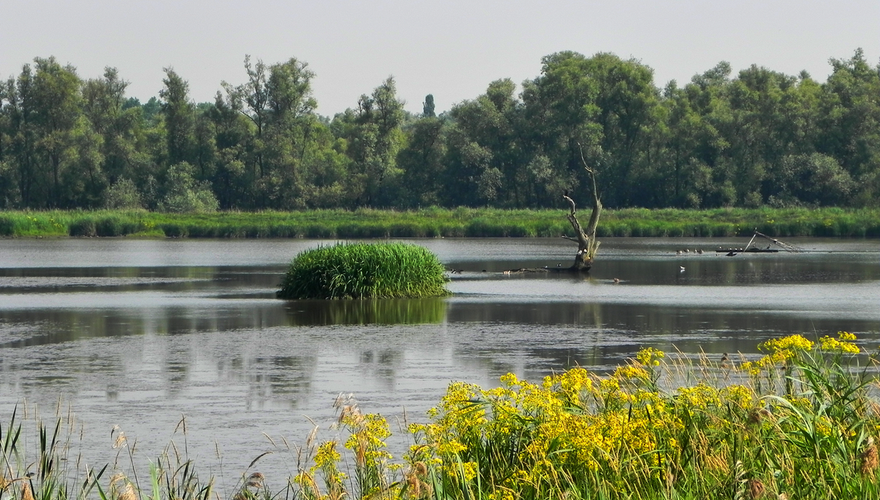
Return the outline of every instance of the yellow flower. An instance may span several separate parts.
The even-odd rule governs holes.
[[[322,443],[318,448],[315,457],[315,467],[320,468],[337,463],[341,458],[340,454],[336,451],[337,442],[332,440]]]
[[[457,454],[467,449],[467,447],[455,439],[450,439],[452,440],[445,441],[437,446],[437,453],[442,454]]]
[[[740,367],[741,370],[748,372],[753,376],[757,376],[760,372],[763,365],[759,362],[752,362],[744,362]]]
[[[743,408],[750,408],[754,403],[755,395],[752,389],[743,385],[735,384],[724,387],[721,391],[721,393],[726,400],[734,403]]]
[[[772,339],[764,342],[758,345],[759,350],[766,351],[773,353],[790,353],[793,355],[794,351],[805,351],[813,348],[814,343],[805,338],[801,335],[791,335],[780,339]]]
[[[853,354],[860,354],[860,348],[848,341],[855,340],[855,335],[845,332],[838,332],[838,338],[833,338],[829,336],[825,336],[820,339],[821,351],[837,352]]]
[[[477,463],[470,461],[461,463],[462,470],[465,480],[469,481],[475,478],[477,474]]]
[[[695,386],[687,388],[679,388],[680,401],[688,407],[692,409],[705,409],[711,406],[720,406],[721,401],[717,389],[708,385],[703,382],[701,382]]]
[[[515,500],[516,497],[511,489],[505,488],[499,488],[489,494],[489,500]]]
[[[783,365],[789,360],[795,357],[798,351],[806,351],[812,349],[815,344],[801,335],[792,335],[778,339],[773,339],[763,342],[758,345],[759,350],[770,353],[762,358],[754,362],[746,362],[741,365],[741,369],[747,371],[752,375],[756,376],[763,370],[771,367],[775,365]]]
[[[852,341],[856,340],[857,336],[849,332],[841,331],[839,332],[838,333],[838,338],[843,341]]]
[[[657,366],[660,364],[659,359],[665,358],[665,352],[649,347],[641,349],[637,354],[636,359],[640,364],[647,366]]]
[[[519,381],[516,375],[512,373],[507,373],[500,378],[500,380],[504,385],[508,387],[512,387],[518,385]]]
[[[646,380],[650,379],[649,373],[642,367],[631,365],[625,365],[617,368],[614,373],[615,378],[623,379]]]

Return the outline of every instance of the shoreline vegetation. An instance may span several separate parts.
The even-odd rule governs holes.
[[[472,237],[559,237],[570,232],[565,210],[517,210],[461,208],[449,209],[433,207],[424,209],[404,211],[370,209],[334,210],[193,213],[185,214],[130,210],[64,211],[0,211],[0,237],[27,238],[82,237],[195,238],[284,238],[339,239]],[[604,211],[602,224],[597,228],[597,237],[741,237],[751,235],[755,229],[769,236],[780,237],[821,237],[880,238],[880,209],[807,208],[787,209],[753,209],[731,208],[703,210],[628,208]]]
[[[880,408],[876,395],[878,353],[868,353],[852,333],[840,332],[812,341],[799,334],[767,340],[757,346],[764,357],[731,359],[726,355],[687,355],[644,348],[629,362],[603,375],[577,366],[539,381],[519,380],[513,373],[502,376],[498,387],[487,389],[463,382],[454,382],[421,422],[403,422],[399,430],[413,443],[402,453],[388,448],[392,425],[379,414],[364,413],[350,396],[336,398],[337,424],[328,431],[313,430],[303,444],[293,445],[290,478],[260,473],[262,453],[253,460],[230,491],[220,491],[212,477],[200,477],[186,450],[171,443],[160,457],[149,462],[149,475],[136,473],[143,460],[122,432],[114,428],[114,459],[102,468],[86,468],[73,452],[91,444],[77,441],[73,413],[61,411],[48,423],[16,413],[0,419],[0,498],[19,500],[89,499],[120,500],[427,499],[473,500],[552,499],[808,499],[880,497],[877,441],[880,436]],[[38,440],[22,434],[22,429],[40,434]]]

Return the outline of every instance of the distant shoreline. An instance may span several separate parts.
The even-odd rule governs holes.
[[[225,212],[182,214],[151,212],[143,210],[53,211],[0,211],[0,237],[27,238],[90,237],[167,238],[279,238],[346,239],[459,237],[557,237],[571,234],[564,210],[512,210],[469,208],[448,209],[432,207],[418,210],[404,211],[368,209],[347,210],[320,210],[285,212]],[[597,232],[599,237],[748,237],[756,230],[774,237],[817,237],[880,238],[880,209],[803,208],[793,209],[742,209],[738,208],[701,210],[627,208],[604,211]]]

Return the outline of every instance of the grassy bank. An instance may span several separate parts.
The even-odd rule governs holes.
[[[196,465],[171,444],[168,452],[151,462],[149,478],[136,475],[138,458],[121,433],[115,434],[117,456],[103,468],[82,468],[71,452],[70,432],[76,432],[69,415],[32,426],[39,439],[23,438],[21,420],[14,414],[5,427],[0,426],[0,498],[54,500],[96,498],[103,500],[315,499],[393,499],[412,498],[461,500],[548,499],[783,499],[880,498],[877,439],[880,435],[880,408],[876,400],[876,365],[851,334],[844,332],[812,341],[799,335],[769,340],[758,347],[767,355],[747,361],[674,355],[648,348],[610,374],[600,375],[577,367],[535,383],[504,375],[498,388],[487,389],[454,381],[424,422],[405,427],[414,444],[397,458],[385,446],[392,429],[382,415],[363,413],[352,399],[337,399],[339,426],[332,439],[320,439],[314,432],[298,451],[291,478],[267,478],[253,468],[261,456],[254,460],[232,492],[216,493],[212,478],[199,478]],[[280,490],[269,490],[268,482],[286,485]],[[39,443],[29,450],[24,443]]]
[[[293,212],[225,212],[210,214],[175,214],[140,211],[91,211],[0,212],[0,237],[112,237],[116,236],[214,238],[313,238],[336,239],[423,237],[555,237],[572,232],[563,210],[541,210],[453,209],[429,208],[406,212],[363,209],[354,211],[328,210]],[[817,237],[880,237],[880,209],[847,210],[835,208],[818,209],[772,209],[658,210],[638,209],[606,210],[598,229],[599,236],[688,237],[726,237],[751,235],[755,228],[769,236],[784,237],[806,236]]]

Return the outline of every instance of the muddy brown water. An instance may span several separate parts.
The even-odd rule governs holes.
[[[170,441],[185,442],[177,422],[187,416],[186,450],[204,477],[215,475],[222,491],[228,491],[254,458],[270,450],[254,467],[266,474],[270,488],[280,489],[296,470],[295,453],[286,448],[303,444],[313,422],[321,426],[320,438],[335,437],[333,401],[339,393],[354,394],[364,411],[381,413],[392,421],[424,421],[424,412],[436,403],[451,380],[463,380],[491,388],[507,371],[532,381],[576,365],[602,372],[624,362],[644,346],[718,358],[723,352],[755,356],[757,342],[795,332],[817,337],[843,330],[856,333],[867,350],[880,348],[880,244],[875,240],[791,240],[806,252],[725,256],[714,249],[745,243],[736,239],[604,239],[596,266],[587,278],[551,272],[570,263],[574,244],[560,239],[462,239],[408,240],[433,250],[450,270],[452,298],[385,301],[278,301],[273,296],[288,261],[299,252],[328,242],[301,240],[142,240],[108,239],[0,240],[0,420],[5,426],[13,410],[51,417],[58,402],[73,412],[83,436],[75,447],[90,465],[114,461],[110,430],[118,425],[137,446],[135,463],[146,468]],[[546,267],[548,273],[504,274],[505,269]],[[391,443],[398,457],[408,438],[399,431]]]

